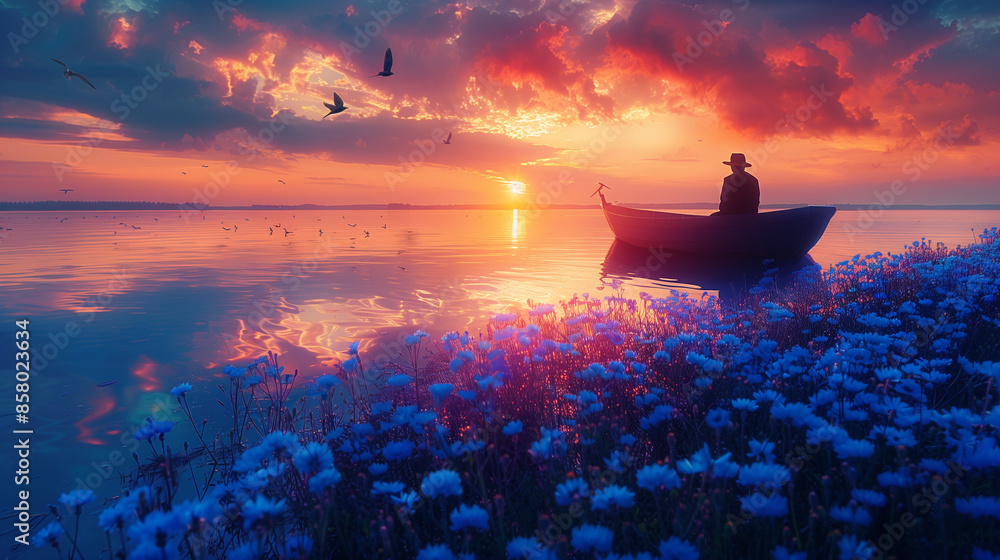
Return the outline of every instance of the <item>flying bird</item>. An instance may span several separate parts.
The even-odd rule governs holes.
[[[222,229],[227,231],[231,231],[229,230],[231,229],[224,226],[222,226]]]
[[[452,133],[450,131],[447,139],[446,138],[442,143],[447,145],[451,144]]]
[[[284,185],[286,184],[285,181],[281,180],[278,180],[278,182]]]
[[[366,238],[370,237],[370,232],[366,230],[364,231],[365,235]]]
[[[81,74],[70,70],[68,66],[63,62],[53,58],[49,58],[58,63],[64,67],[63,75],[67,80],[71,80],[72,77],[75,76],[79,78],[92,88],[96,90],[96,87],[85,77]]]
[[[335,91],[334,96],[334,104],[326,103],[327,102],[322,103],[331,111],[327,114],[323,116],[324,120],[328,116],[342,112],[347,109],[341,97]]]
[[[357,224],[348,224],[350,223],[346,224],[349,225],[351,227],[356,227]]]
[[[186,172],[182,172],[184,171],[180,172],[184,175],[186,175]]]
[[[391,70],[393,62],[391,48],[387,48],[384,58],[383,66],[383,70],[375,75],[369,77],[374,77],[381,76],[385,77],[393,75],[393,73]]]
[[[74,190],[75,189],[58,189],[61,191],[65,194]]]
[[[203,164],[201,167],[206,168],[210,167],[207,165],[205,165]]]

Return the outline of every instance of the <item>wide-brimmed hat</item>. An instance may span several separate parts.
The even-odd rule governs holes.
[[[752,167],[751,163],[747,163],[745,155],[741,153],[732,153],[731,156],[730,161],[724,161],[723,164],[732,166],[737,167]]]

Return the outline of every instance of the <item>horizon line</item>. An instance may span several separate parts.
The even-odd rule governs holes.
[[[101,206],[108,206],[107,210],[173,210],[190,211],[225,210],[316,210],[377,209],[385,210],[402,209],[448,209],[465,210],[469,209],[530,210],[591,209],[602,207],[599,203],[588,204],[576,203],[542,205],[525,203],[520,204],[504,203],[428,204],[394,203],[318,204],[311,203],[282,204],[218,205],[145,201],[107,201],[36,200],[32,201],[0,201],[0,210],[17,211],[43,211],[62,206],[86,206],[82,210],[102,210]],[[794,203],[772,203],[760,204],[760,208],[773,209],[812,206],[834,206],[839,210],[853,210],[877,208],[877,210],[896,209],[963,209],[1000,210],[1000,203],[944,204],[895,204],[885,205],[878,203],[840,203],[810,204],[798,202]],[[645,208],[704,209],[718,208],[718,203],[708,202],[664,203],[660,202],[616,202],[615,205]],[[49,208],[11,208],[20,206],[45,206]]]

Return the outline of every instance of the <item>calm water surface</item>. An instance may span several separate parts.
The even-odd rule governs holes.
[[[594,297],[612,291],[606,285],[619,278],[630,297],[645,291],[659,296],[674,288],[699,294],[733,280],[732,263],[648,259],[651,254],[624,255],[611,251],[613,238],[599,210],[551,210],[532,216],[523,211],[208,211],[187,221],[174,212],[33,212],[0,214],[0,277],[0,307],[4,322],[0,335],[13,342],[14,319],[29,318],[34,349],[31,412],[35,505],[38,509],[88,479],[101,499],[118,493],[118,478],[103,483],[100,471],[111,472],[117,449],[131,454],[130,434],[148,414],[184,421],[168,391],[186,380],[200,390],[192,394],[206,416],[214,413],[214,384],[223,382],[222,365],[244,363],[271,350],[280,353],[288,371],[297,368],[308,379],[326,372],[343,358],[348,343],[360,339],[365,357],[395,358],[403,336],[421,328],[437,338],[447,330],[478,332],[490,315],[587,293]],[[860,253],[901,252],[906,244],[923,237],[952,246],[971,243],[983,228],[1000,224],[1000,211],[890,211],[869,223],[854,212],[838,212],[810,258],[824,267]],[[870,227],[852,235],[846,226]],[[131,458],[117,469],[129,470]]]

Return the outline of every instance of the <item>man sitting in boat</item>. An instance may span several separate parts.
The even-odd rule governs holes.
[[[733,153],[729,161],[722,162],[731,167],[732,173],[724,179],[720,202],[719,211],[713,214],[729,215],[736,214],[758,213],[760,194],[758,179],[746,172],[746,168],[751,167],[742,153]]]

